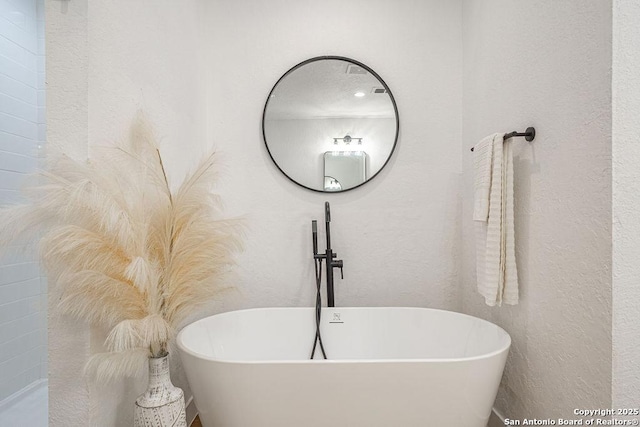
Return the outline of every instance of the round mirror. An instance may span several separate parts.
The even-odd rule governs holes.
[[[263,114],[263,133],[268,152],[276,165],[289,179],[306,188],[322,192],[340,192],[356,188],[376,176],[389,160],[397,142],[399,123],[397,108],[395,101],[387,85],[372,69],[361,63],[348,58],[327,56],[315,58],[302,62],[285,73],[277,82],[268,97]]]

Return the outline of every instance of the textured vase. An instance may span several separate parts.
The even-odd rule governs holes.
[[[183,389],[174,386],[171,382],[168,356],[157,358],[149,358],[149,383],[146,392],[138,397],[135,404],[134,421],[134,427],[187,427]]]

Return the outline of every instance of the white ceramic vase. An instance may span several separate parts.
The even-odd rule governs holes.
[[[138,397],[135,404],[134,421],[134,427],[187,427],[186,418],[184,396],[182,389],[174,386],[171,382],[168,356],[156,358],[149,358],[149,383],[146,392]]]

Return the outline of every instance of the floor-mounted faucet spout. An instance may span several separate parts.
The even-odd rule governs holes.
[[[330,207],[329,202],[325,202],[325,214],[326,236],[326,271],[327,293],[327,307],[335,307],[334,290],[334,285],[333,268],[340,268],[341,272],[341,277],[343,277],[343,260],[335,260],[337,254],[332,251],[331,243],[330,222],[331,222]]]

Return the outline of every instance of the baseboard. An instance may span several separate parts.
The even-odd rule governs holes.
[[[192,395],[187,401],[186,404],[186,415],[187,425],[189,426],[191,425],[198,414],[198,412]]]
[[[504,417],[494,408],[493,408],[487,427],[497,427],[504,426]]]

